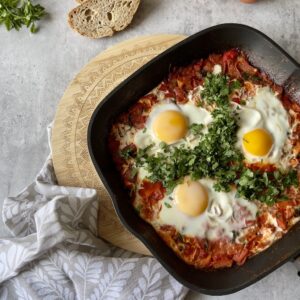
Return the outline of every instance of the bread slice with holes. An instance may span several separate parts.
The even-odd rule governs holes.
[[[72,10],[69,14],[68,21],[72,29],[73,29],[82,35],[92,38],[99,38],[107,36],[111,36],[116,32],[125,29],[131,22],[137,10],[141,0],[86,0],[85,2]]]

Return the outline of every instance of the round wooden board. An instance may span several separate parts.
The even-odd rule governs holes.
[[[127,231],[121,224],[115,212],[110,198],[99,178],[90,159],[87,144],[87,129],[92,113],[100,101],[116,86],[144,64],[168,48],[186,37],[179,35],[156,35],[152,36],[141,37],[126,41],[116,45],[101,53],[85,66],[70,84],[62,98],[58,106],[54,122],[51,141],[53,162],[59,185],[86,187],[97,189],[100,203],[98,227],[99,236],[120,247],[138,253],[149,255],[150,253],[142,243]]]

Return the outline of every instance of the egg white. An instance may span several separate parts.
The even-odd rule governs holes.
[[[150,145],[150,144],[154,144],[150,152],[151,154],[161,151],[159,145],[162,141],[158,139],[153,131],[152,126],[155,119],[160,113],[169,110],[173,110],[181,112],[187,119],[189,125],[194,124],[203,124],[206,126],[213,120],[210,113],[204,109],[189,103],[183,104],[165,103],[167,104],[158,104],[153,107],[150,113],[145,125],[145,129],[140,130],[136,133],[134,137],[134,141],[135,145],[139,148],[144,148]],[[185,138],[178,141],[173,145],[186,144],[193,145],[195,146],[196,142],[189,132],[188,132]]]
[[[271,89],[268,87],[260,87],[256,89],[255,96],[251,99],[248,100],[245,106],[238,106],[239,118],[240,118],[239,123],[240,128],[237,133],[238,141],[236,146],[243,151],[246,161],[250,162],[277,163],[280,161],[282,151],[287,139],[287,134],[290,130],[288,115],[282,104]],[[242,143],[244,134],[258,128],[264,129],[272,135],[273,141],[273,145],[271,150],[266,156],[260,157],[254,156],[243,149]]]
[[[214,181],[210,179],[200,179],[199,182],[207,189],[208,195],[208,207],[204,213],[195,217],[188,216],[179,210],[174,199],[174,192],[161,200],[162,208],[159,214],[158,223],[161,225],[170,225],[175,227],[181,234],[214,240],[224,237],[231,238],[233,237],[233,231],[238,231],[246,226],[246,221],[256,219],[257,207],[254,203],[241,198],[236,198],[236,191],[233,190],[228,193],[215,191],[213,187]]]

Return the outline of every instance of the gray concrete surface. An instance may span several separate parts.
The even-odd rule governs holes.
[[[52,121],[57,104],[69,82],[80,69],[92,58],[100,52],[113,44],[136,36],[162,33],[191,34],[212,25],[228,22],[244,23],[260,29],[286,49],[296,60],[300,61],[300,0],[259,0],[257,4],[251,5],[242,4],[237,0],[143,0],[134,21],[128,29],[112,37],[99,40],[90,40],[80,36],[70,30],[66,21],[67,12],[76,4],[74,0],[38,0],[41,4],[45,6],[50,15],[41,24],[41,30],[37,35],[31,35],[25,30],[8,32],[1,26],[0,31],[0,191],[1,207],[4,198],[8,195],[13,195],[34,179],[35,175],[42,165],[49,151],[47,145],[46,126]],[[258,283],[238,293],[220,298],[227,299],[300,299],[300,283],[292,264],[288,263]],[[212,297],[190,292],[188,299],[212,299]],[[0,222],[0,236],[10,236]]]

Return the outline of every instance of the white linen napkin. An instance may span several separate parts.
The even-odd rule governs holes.
[[[0,299],[138,299],[183,299],[188,291],[163,269],[161,265],[154,258],[141,256],[115,247],[97,238],[97,213],[99,206],[96,191],[92,189],[58,186],[50,155],[44,166],[33,183],[23,190],[18,196],[5,199],[2,213],[3,221],[15,238],[0,239]]]

